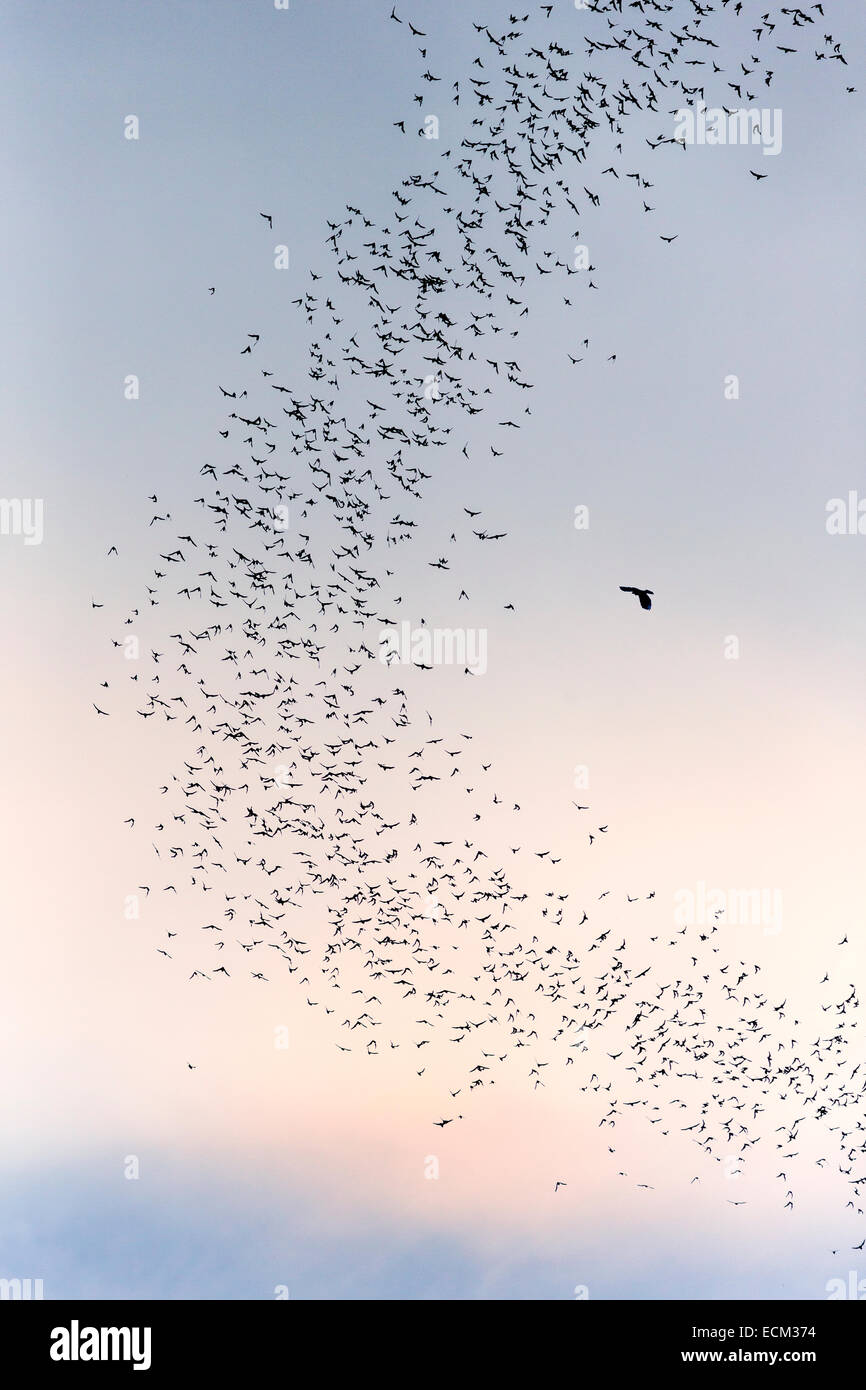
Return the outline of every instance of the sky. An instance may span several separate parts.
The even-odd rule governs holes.
[[[186,516],[224,414],[217,386],[237,379],[240,343],[258,331],[276,371],[299,372],[305,351],[290,302],[328,264],[327,223],[352,203],[386,216],[391,190],[411,172],[434,169],[454,115],[442,101],[440,143],[404,137],[393,122],[415,123],[415,52],[382,0],[293,0],[285,13],[266,3],[38,3],[7,5],[2,22],[4,329],[0,363],[3,496],[44,499],[43,543],[0,535],[0,600],[6,648],[0,1028],[9,1065],[0,1073],[0,1105],[11,1122],[0,1165],[0,1277],[43,1278],[46,1297],[214,1298],[530,1298],[826,1297],[827,1282],[865,1264],[834,1180],[811,1167],[792,1213],[781,1209],[769,1162],[742,1176],[696,1167],[687,1141],[621,1122],[614,1164],[593,1103],[560,1080],[533,1091],[518,1077],[475,1099],[463,1125],[433,1129],[443,1057],[419,1081],[399,1057],[343,1056],[323,1021],[286,982],[200,991],[154,950],[186,907],[147,900],[139,920],[124,919],[124,903],[145,879],[148,843],[122,823],[156,809],[154,771],[172,760],[175,734],[92,712],[113,660],[111,624],[141,598],[154,553],[147,498]],[[651,219],[617,188],[582,225],[597,288],[569,309],[540,285],[519,348],[533,383],[531,425],[494,461],[440,449],[420,520],[418,558],[403,561],[407,618],[451,625],[458,612],[426,569],[459,507],[480,505],[507,541],[469,566],[472,623],[488,632],[488,668],[480,680],[443,667],[423,689],[439,721],[472,732],[502,791],[525,808],[525,833],[562,854],[561,881],[590,901],[607,888],[655,896],[642,921],[670,926],[678,892],[757,887],[781,896],[780,929],[726,926],[726,950],[760,962],[764,979],[808,1016],[843,933],[851,981],[864,979],[862,875],[866,618],[859,596],[866,536],[827,534],[827,502],[866,492],[862,379],[863,111],[858,66],[866,24],[853,6],[826,3],[827,22],[850,55],[844,77],[803,53],[779,71],[767,102],[784,111],[784,148],[775,158],[735,147],[645,150],[669,116],[634,128],[627,149],[653,181]],[[507,5],[407,0],[398,9],[425,31],[432,71],[463,72],[475,50],[471,19],[501,22]],[[577,48],[584,16],[561,0],[536,31]],[[607,836],[590,847],[572,801],[590,801]],[[618,591],[621,583],[654,589],[651,615]],[[290,245],[290,271],[274,274],[274,241]],[[650,1191],[619,1180],[618,1165],[639,1168]],[[579,181],[599,185],[601,162],[581,167]],[[139,117],[140,139],[123,138],[128,115]],[[140,399],[124,398],[127,375],[139,377]],[[576,506],[589,507],[589,529],[574,529]]]

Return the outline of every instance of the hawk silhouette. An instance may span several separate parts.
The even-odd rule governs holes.
[[[641,608],[648,611],[651,607],[651,597],[653,591],[630,586],[620,586],[621,591],[633,594],[638,597]]]

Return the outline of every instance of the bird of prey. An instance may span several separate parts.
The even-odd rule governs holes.
[[[620,586],[621,591],[633,594],[638,597],[641,608],[648,611],[651,607],[651,597],[653,591],[632,586]]]

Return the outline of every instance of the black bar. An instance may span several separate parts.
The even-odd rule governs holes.
[[[851,1365],[862,1349],[864,1322],[857,1301],[737,1302],[496,1302],[400,1303],[384,1306],[372,1301],[164,1302],[63,1300],[1,1303],[0,1325],[5,1364],[60,1379],[101,1374],[155,1379],[180,1373],[248,1376],[265,1367],[283,1368],[288,1381],[325,1374],[330,1382],[339,1374],[406,1379],[419,1368],[461,1369],[461,1380],[474,1364],[516,1378],[515,1353],[525,1352],[536,1374],[546,1365],[559,1376],[570,1364],[575,1380],[595,1365],[615,1382],[621,1373],[702,1375],[709,1367],[734,1375],[802,1367],[823,1380]],[[84,1359],[93,1349],[106,1359]]]

